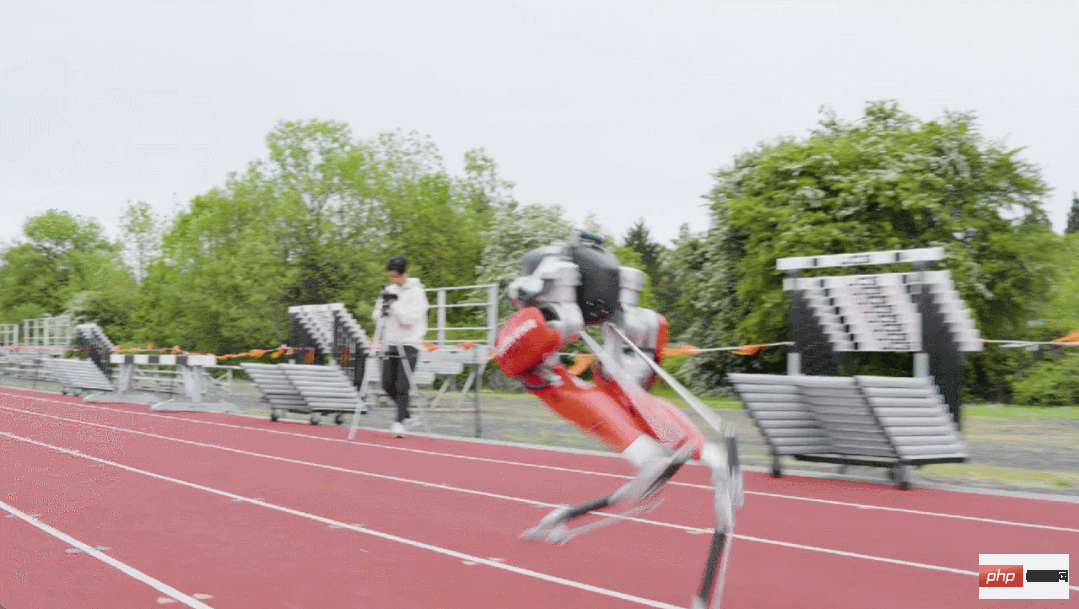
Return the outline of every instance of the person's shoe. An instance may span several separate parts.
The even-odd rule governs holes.
[[[666,457],[649,459],[641,465],[635,478],[614,493],[614,501],[621,502],[637,503],[656,494],[663,486],[677,471],[680,467],[692,457],[692,449],[687,445]]]
[[[394,437],[400,438],[405,436],[406,429],[404,425],[400,422],[394,422],[391,426],[391,432]]]

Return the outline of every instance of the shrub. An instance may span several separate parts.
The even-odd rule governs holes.
[[[1013,377],[1014,401],[1019,404],[1045,406],[1079,405],[1079,353],[1071,352],[1058,357],[1044,360],[1033,365],[1028,369]]]

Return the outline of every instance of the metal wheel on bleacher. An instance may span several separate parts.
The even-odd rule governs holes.
[[[321,420],[321,413],[316,412],[312,412],[309,417],[309,421],[311,425],[318,425]]]
[[[281,415],[281,411],[277,409],[272,409],[270,413],[270,420],[275,422],[278,421]]]
[[[337,413],[334,418],[335,424],[339,426],[342,425],[345,419],[345,413]]]

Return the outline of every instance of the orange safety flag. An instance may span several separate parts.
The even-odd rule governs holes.
[[[1079,342],[1079,331],[1071,331],[1065,336],[1054,340],[1051,342],[1058,343],[1064,343]]]
[[[735,353],[741,355],[753,355],[757,353],[765,345],[761,344],[756,345],[745,345],[736,350],[735,349]]]
[[[279,358],[285,353],[286,349],[284,348],[280,348],[275,351],[275,352],[271,354],[271,357],[275,359]]]
[[[692,354],[700,353],[701,349],[695,346],[687,344],[682,344],[674,347],[669,346],[665,347],[663,353],[665,357],[675,357]]]
[[[457,346],[465,350],[469,350],[477,344],[479,344],[475,341],[467,341],[458,344]]]
[[[173,354],[177,354],[181,353],[181,349],[178,345],[174,345],[171,350]]]
[[[260,349],[253,349],[248,352],[249,357],[261,358],[266,352],[266,350]]]
[[[594,354],[579,354],[574,356],[574,364],[567,370],[572,374],[579,375],[585,371],[592,363],[596,357]]]
[[[425,349],[429,352],[433,351],[438,349],[439,347],[437,344],[429,342],[423,342],[422,344]]]

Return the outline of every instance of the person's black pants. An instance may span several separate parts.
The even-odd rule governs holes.
[[[418,357],[418,348],[410,346],[404,346],[405,357],[403,359],[396,346],[387,347],[381,359],[382,377],[382,388],[395,403],[397,407],[397,423],[409,417],[410,393],[409,379],[403,366],[406,360],[410,369],[414,374]]]

